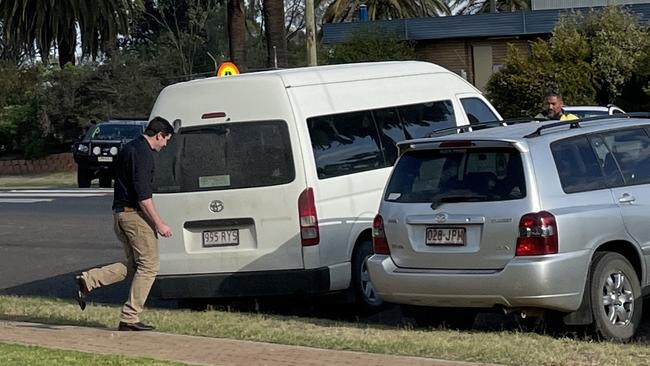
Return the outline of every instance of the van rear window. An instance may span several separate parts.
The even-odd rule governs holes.
[[[285,184],[294,180],[295,172],[287,124],[283,121],[266,121],[262,122],[242,122],[194,127],[182,129],[171,140],[167,147],[156,155],[156,170],[154,180],[154,191],[161,193],[203,191],[258,187]]]
[[[432,203],[476,201],[498,201],[525,198],[526,188],[522,163],[520,154],[515,148],[473,148],[467,149],[424,150],[406,152],[397,163],[388,184],[384,199],[388,201],[416,203]]]

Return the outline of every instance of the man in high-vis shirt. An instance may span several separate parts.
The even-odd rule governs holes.
[[[568,113],[563,110],[564,105],[562,96],[558,92],[549,91],[545,96],[544,101],[543,112],[537,115],[535,118],[552,120],[567,121],[577,120],[578,118],[575,114]]]

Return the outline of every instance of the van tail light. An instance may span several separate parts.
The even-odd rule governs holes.
[[[528,213],[521,217],[519,224],[519,236],[517,240],[515,256],[530,256],[552,254],[558,253],[558,232],[555,218],[551,213],[544,211],[536,213]]]
[[[375,217],[373,221],[372,237],[373,243],[373,252],[376,254],[390,255],[390,250],[385,234],[383,220],[382,216],[378,214]]]
[[[320,240],[318,222],[314,196],[313,189],[314,188],[308,187],[300,194],[298,201],[300,228],[301,240],[303,246],[309,246],[318,245]]]

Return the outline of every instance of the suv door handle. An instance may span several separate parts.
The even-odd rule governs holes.
[[[634,196],[627,193],[623,193],[621,197],[619,197],[618,202],[621,203],[632,203],[635,201],[635,197]]]

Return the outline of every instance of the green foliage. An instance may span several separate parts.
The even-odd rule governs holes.
[[[647,28],[639,26],[638,17],[620,7],[608,7],[600,11],[592,11],[581,21],[579,30],[586,38],[592,49],[591,63],[595,71],[595,78],[599,91],[599,101],[604,104],[613,102],[615,98],[621,94],[622,87],[632,76],[644,55],[643,51],[649,43]]]
[[[593,70],[589,64],[583,61],[561,61],[557,60],[553,49],[547,42],[539,41],[532,45],[532,54],[530,59],[524,57],[512,47],[506,65],[489,80],[487,87],[487,93],[490,99],[505,118],[514,118],[524,115],[533,116],[541,111],[543,97],[549,87],[561,91],[567,104],[593,104],[595,100],[595,92],[592,81]]]
[[[367,29],[362,29],[353,33],[347,42],[336,45],[332,48],[327,61],[331,64],[361,62],[401,60],[415,59],[415,52],[413,44],[399,40],[398,36],[392,35],[387,35],[380,32],[372,32]]]
[[[0,145],[4,145],[4,150],[21,153],[26,157],[35,157],[46,153],[55,146],[70,142],[80,134],[81,129],[93,121],[103,120],[112,117],[140,117],[147,118],[157,95],[163,86],[161,75],[163,71],[154,62],[140,59],[138,53],[126,52],[116,52],[110,60],[102,64],[67,65],[62,69],[45,69],[41,67],[22,68],[6,65],[2,66],[3,76],[0,80]]]
[[[639,25],[637,19],[625,10],[617,7],[608,7],[598,11],[592,11],[584,15],[573,13],[561,18],[554,29],[552,37],[547,41],[539,40],[532,44],[530,58],[521,55],[513,47],[503,68],[493,75],[487,86],[488,96],[505,117],[533,116],[539,112],[544,94],[550,87],[562,93],[566,104],[599,104],[603,105],[614,102],[623,92],[631,80],[639,80],[635,75],[650,51],[647,29]]]

